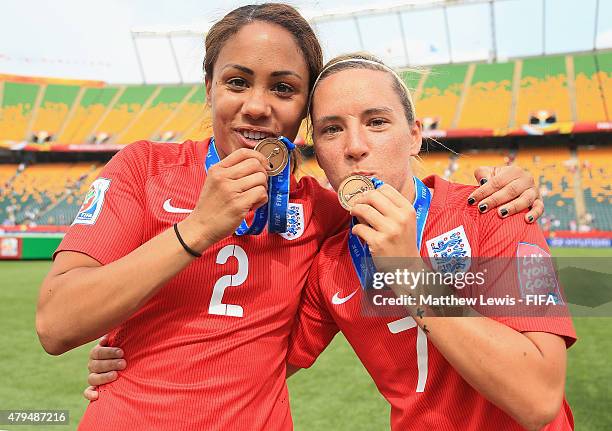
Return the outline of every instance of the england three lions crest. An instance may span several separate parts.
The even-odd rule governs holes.
[[[280,233],[279,235],[288,240],[293,240],[298,238],[303,235],[305,222],[304,219],[304,213],[302,204],[290,203],[289,202],[287,210],[287,229],[285,233]]]
[[[434,270],[444,273],[452,273],[465,272],[469,269],[471,261],[471,248],[469,243],[463,225],[449,231],[427,241],[427,250]]]

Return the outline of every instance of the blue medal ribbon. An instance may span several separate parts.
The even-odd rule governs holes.
[[[269,219],[268,228],[269,232],[278,233],[285,233],[287,229],[287,215],[290,187],[291,163],[291,153],[295,148],[295,144],[285,137],[281,135],[278,139],[286,145],[289,151],[288,156],[288,161],[282,172],[275,176],[269,177]]]
[[[352,217],[349,232],[348,244],[352,262],[363,289],[367,290],[374,273],[377,271],[367,244],[362,243],[357,236],[352,234],[352,229],[356,222],[356,218]],[[431,202],[431,193],[421,180],[416,177],[413,177],[415,188],[415,199],[413,203],[416,214],[416,237],[417,247],[420,251],[425,226]],[[379,188],[383,183],[380,179],[372,178],[375,189]]]
[[[281,173],[268,179],[268,202],[255,210],[253,222],[250,227],[244,218],[234,233],[239,236],[246,235],[257,235],[261,233],[270,219],[268,226],[269,232],[276,233],[285,233],[287,224],[287,210],[288,206],[290,185],[291,153],[295,148],[295,144],[285,137],[281,136],[278,139],[286,145],[289,152],[287,164]],[[210,143],[205,161],[205,167],[206,171],[221,160],[216,149],[214,137],[211,137]]]

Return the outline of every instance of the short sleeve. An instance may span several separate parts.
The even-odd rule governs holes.
[[[484,257],[479,262],[481,269],[486,268],[488,272],[486,279],[490,285],[486,286],[488,298],[503,298],[507,295],[516,299],[516,304],[490,317],[520,332],[547,332],[563,337],[568,348],[576,341],[576,334],[554,266],[551,254],[542,231],[536,223],[529,224],[524,221],[524,212],[500,220],[495,211],[481,216],[479,254]],[[501,311],[506,306],[495,308]]]
[[[314,217],[317,217],[317,222],[320,227],[323,234],[323,239],[332,237],[344,230],[349,226],[350,218],[350,213],[343,208],[339,202],[337,193],[320,185],[317,180],[311,177],[305,177],[300,180],[306,182],[311,186],[313,191],[311,197],[315,204]]]
[[[118,152],[101,171],[97,179],[91,184],[77,215],[53,257],[62,251],[74,251],[84,253],[104,265],[123,257],[142,244],[145,198],[145,187],[148,158],[148,142],[142,141],[130,145]]]
[[[287,356],[287,362],[291,365],[301,368],[309,368],[317,358],[327,347],[339,330],[323,299],[320,288],[320,274],[321,268],[320,263],[321,253],[315,259],[306,284],[301,300],[290,338]]]

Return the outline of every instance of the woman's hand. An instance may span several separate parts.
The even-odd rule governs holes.
[[[361,222],[352,228],[352,233],[368,244],[371,253],[374,258],[389,257],[420,257],[419,251],[416,246],[416,215],[415,210],[410,201],[388,184],[384,184],[381,188],[363,193],[356,199],[356,203],[352,209],[351,215],[358,217]],[[377,262],[377,268],[381,262]]]
[[[89,386],[84,390],[83,395],[88,401],[94,401],[98,399],[98,395],[97,386],[104,385],[114,381],[119,377],[117,372],[126,368],[126,362],[123,358],[123,351],[119,348],[107,346],[107,336],[104,336],[100,341],[90,352],[88,367],[90,373],[88,377],[88,382]]]
[[[266,203],[268,199],[268,178],[267,171],[268,161],[262,154],[251,149],[244,148],[235,151],[209,169],[207,173],[207,177],[194,210],[188,217],[189,223],[199,225],[200,239],[204,238],[207,243],[212,244],[232,234],[246,216],[248,212]]]
[[[475,170],[474,175],[481,186],[472,193],[468,199],[470,205],[476,204],[482,213],[489,211],[493,208],[497,208],[498,215],[503,218],[529,208],[529,212],[525,213],[525,219],[529,224],[538,219],[544,212],[544,205],[538,188],[532,175],[527,171],[517,166],[486,167],[480,167]]]

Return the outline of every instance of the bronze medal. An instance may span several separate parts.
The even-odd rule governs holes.
[[[373,182],[367,177],[360,175],[352,175],[345,179],[340,185],[338,189],[338,194],[339,200],[343,208],[350,211],[354,205],[351,203],[358,195],[367,191],[375,189]]]
[[[285,144],[280,140],[273,138],[265,138],[258,143],[254,149],[262,154],[269,162],[268,176],[275,176],[281,173],[289,161],[289,153]]]

